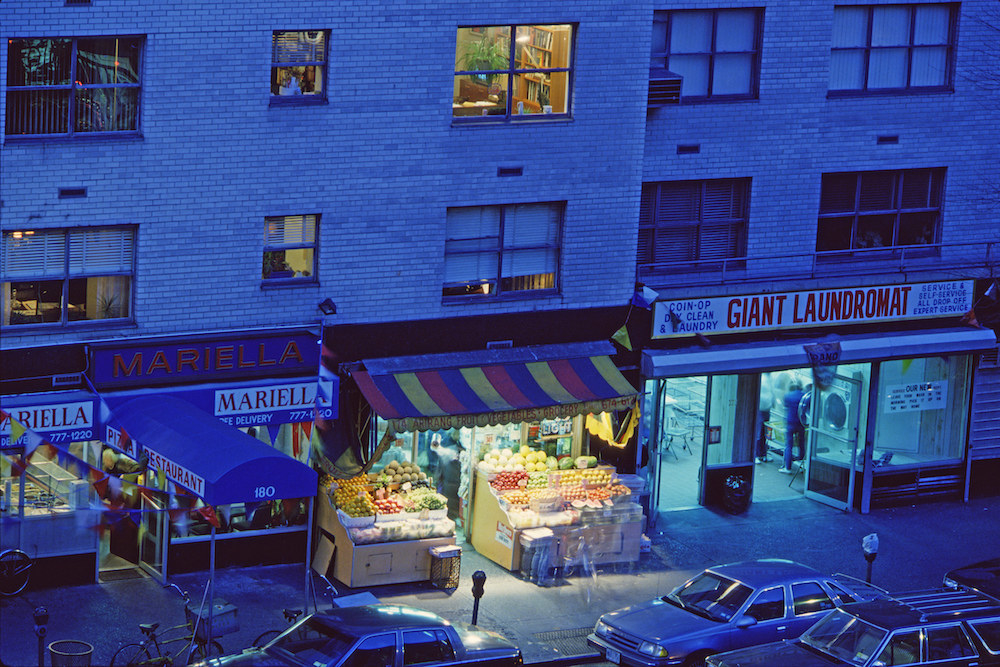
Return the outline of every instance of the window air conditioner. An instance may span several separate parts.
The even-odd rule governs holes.
[[[680,103],[681,97],[682,76],[663,68],[651,67],[650,72],[647,108],[654,108]]]

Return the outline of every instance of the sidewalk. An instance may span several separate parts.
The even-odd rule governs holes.
[[[436,589],[427,582],[366,588],[382,601],[414,605],[456,621],[471,621],[473,606],[471,574],[478,569],[486,573],[485,593],[479,604],[478,625],[501,632],[519,644],[527,662],[587,652],[584,637],[601,613],[667,592],[698,570],[712,564],[759,557],[781,557],[796,560],[826,572],[841,572],[864,579],[867,565],[860,547],[863,536],[875,532],[880,538],[880,552],[872,568],[872,582],[893,591],[939,586],[945,570],[1000,554],[1000,497],[961,503],[937,503],[875,511],[867,515],[840,512],[806,499],[755,504],[743,515],[734,516],[707,509],[688,510],[659,515],[651,549],[635,567],[618,566],[601,569],[595,578],[575,576],[546,589],[521,580],[464,545],[459,588],[451,592]],[[144,577],[107,583],[48,589],[32,589],[0,603],[0,658],[6,666],[36,665],[38,640],[33,630],[32,610],[44,606],[51,616],[45,644],[60,639],[84,640],[95,646],[92,665],[104,665],[121,644],[138,640],[140,622],[180,623],[184,621],[183,602],[176,592]],[[219,639],[228,652],[249,645],[262,630],[283,627],[282,608],[303,608],[306,571],[302,565],[218,569],[215,582],[216,596],[237,605],[240,630]],[[171,579],[198,600],[208,577],[206,572],[178,576]],[[341,594],[361,591],[338,586]]]

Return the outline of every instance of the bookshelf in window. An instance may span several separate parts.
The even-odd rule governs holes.
[[[542,26],[527,26],[522,29],[527,31],[528,40],[522,42],[518,39],[515,55],[517,69],[569,68],[568,56],[570,31],[568,26],[558,26],[554,28]],[[566,88],[568,76],[567,72],[528,72],[515,75],[512,111],[516,113],[519,101],[525,113],[541,113],[548,104],[555,113],[566,113],[567,92]]]

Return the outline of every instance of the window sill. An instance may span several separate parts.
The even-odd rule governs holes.
[[[261,282],[260,286],[261,290],[268,291],[266,290],[293,288],[299,287],[318,286],[318,281],[312,278],[289,278],[287,279],[281,279],[265,280]]]
[[[573,120],[572,114],[528,114],[507,116],[503,115],[469,116],[452,116],[452,127],[469,126],[502,125],[522,125],[538,123],[565,123]]]
[[[134,320],[123,318],[118,319],[96,320],[79,320],[65,323],[59,322],[21,323],[4,325],[4,331],[9,335],[62,332],[67,331],[88,331],[119,328],[133,328],[137,325]]]
[[[120,133],[89,133],[34,135],[5,135],[3,144],[41,144],[93,142],[140,142],[145,139],[141,132],[124,132]]]
[[[855,89],[847,90],[828,90],[827,95],[827,99],[882,97],[929,95],[942,95],[954,93],[954,88],[950,86],[935,86],[937,87],[905,88],[862,90]]]
[[[442,297],[442,305],[446,306],[459,305],[482,304],[490,304],[500,302],[507,302],[528,301],[559,296],[559,291],[554,289],[532,291],[512,292],[491,296],[481,295]]]
[[[315,95],[272,96],[269,101],[269,107],[299,107],[322,106],[328,105],[329,102],[327,96]]]

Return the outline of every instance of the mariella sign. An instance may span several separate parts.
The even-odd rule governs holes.
[[[94,385],[107,387],[184,383],[194,381],[297,373],[316,374],[319,361],[318,346],[314,336],[304,333],[281,336],[217,340],[187,340],[112,347],[94,347],[93,358]]]

